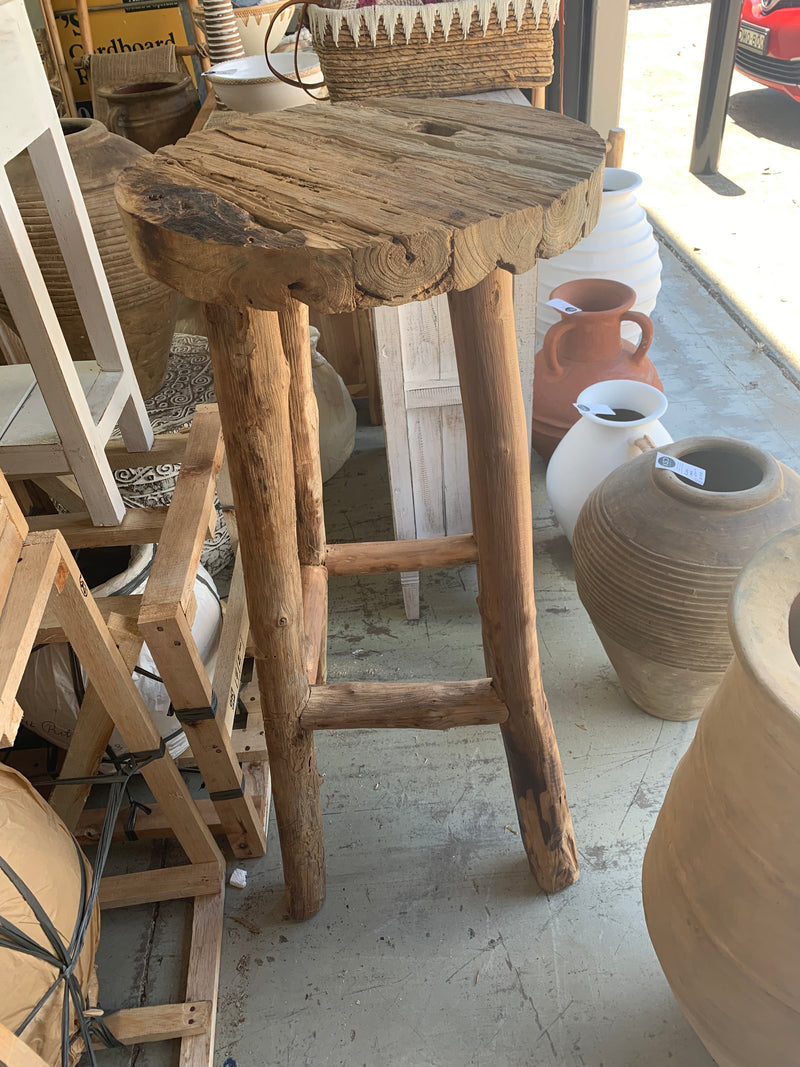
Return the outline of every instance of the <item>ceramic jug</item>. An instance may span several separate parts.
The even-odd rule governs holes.
[[[107,125],[110,130],[152,152],[163,146],[174,143],[189,132],[198,112],[193,99],[194,91],[190,78],[184,73],[158,75],[155,79],[101,89],[97,92],[107,101],[109,107]]]
[[[721,684],[703,712],[694,739],[675,772],[647,848],[642,879],[644,909],[650,938],[673,992],[689,1022],[719,1067],[794,1067],[800,1046],[800,925],[797,920],[800,879],[800,822],[797,817],[800,781],[800,530],[796,527],[772,539],[751,559],[736,583],[730,606],[730,632],[735,656]]]
[[[592,490],[613,470],[641,453],[671,442],[673,438],[659,421],[669,405],[663,392],[646,383],[628,380],[612,380],[594,384],[578,395],[577,408],[581,416],[558,445],[547,468],[546,485],[549,500],[559,523],[570,542],[580,509]]]
[[[641,455],[615,470],[590,494],[579,515],[572,540],[577,590],[627,695],[646,712],[673,721],[697,718],[719,683],[734,654],[728,631],[727,608],[732,588],[743,566],[764,543],[780,532],[800,523],[800,477],[765,451],[740,440],[709,436],[687,438],[660,448],[665,455],[706,472],[703,486],[675,470],[656,466],[656,452]]]
[[[570,249],[553,258],[540,260],[538,266],[537,349],[542,346],[545,333],[558,319],[558,312],[547,304],[550,292],[557,286],[568,281],[595,277],[608,278],[628,284],[636,293],[635,310],[650,315],[654,309],[661,284],[662,265],[657,242],[646,214],[636,198],[643,181],[634,171],[606,167],[603,178],[603,190],[600,214],[595,228]],[[623,322],[622,337],[634,343],[639,339],[639,329],[635,324]]]
[[[562,300],[574,310],[561,312],[561,320],[548,330],[543,347],[535,356],[532,434],[533,446],[543,458],[549,459],[559,442],[580,416],[574,404],[582,390],[599,381],[613,379],[636,379],[661,389],[661,383],[654,366],[647,356],[653,333],[652,323],[646,315],[630,310],[637,295],[628,285],[608,279],[585,279],[557,286],[550,298]],[[628,320],[641,326],[642,337],[637,347],[623,340],[620,333],[621,323]]]

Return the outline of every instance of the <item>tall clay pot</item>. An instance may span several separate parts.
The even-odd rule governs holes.
[[[128,139],[152,153],[162,146],[174,143],[188,133],[197,115],[196,96],[191,80],[185,72],[162,74],[149,79],[100,89],[99,93],[108,103],[107,127],[114,133]]]
[[[583,278],[601,277],[623,282],[636,291],[635,310],[649,315],[655,306],[661,283],[662,266],[656,240],[645,212],[637,200],[637,192],[642,183],[641,176],[631,171],[607,167],[604,173],[601,209],[595,228],[572,248],[558,256],[540,261],[538,267],[537,348],[541,347],[546,332],[558,319],[558,313],[547,304],[551,290],[563,283]],[[634,344],[640,335],[636,324],[623,323],[621,336]]]
[[[582,506],[593,489],[613,470],[644,452],[671,442],[673,438],[660,421],[668,406],[667,399],[661,390],[642,382],[627,380],[613,380],[594,384],[579,394],[577,401],[580,417],[560,442],[547,466],[546,485],[549,500],[559,524],[570,541]],[[614,414],[594,409],[598,406],[611,409]]]
[[[146,154],[144,149],[111,133],[98,121],[86,119],[62,120],[63,128],[138,382],[145,398],[156,392],[164,378],[178,310],[178,295],[142,273],[133,261],[114,197],[114,186],[119,173]],[[93,353],[52,227],[27,152],[7,164],[7,172],[73,360],[93,359]],[[0,294],[0,318],[12,325],[10,314]]]
[[[560,285],[550,295],[580,309],[574,313],[561,312],[561,320],[548,330],[542,349],[535,355],[532,436],[533,446],[543,458],[549,459],[559,442],[580,416],[574,405],[579,394],[587,387],[599,381],[613,379],[635,379],[662,389],[657,372],[647,356],[653,333],[652,324],[647,316],[631,310],[636,292],[622,283],[606,279],[584,279]],[[621,338],[621,323],[627,319],[641,326],[642,336],[639,346],[635,346]]]
[[[727,626],[727,603],[740,569],[769,538],[800,522],[800,477],[764,451],[739,440],[711,437],[692,437],[661,447],[661,452],[707,471],[703,488],[669,470],[655,467],[654,453],[644,454],[612,472],[590,495],[580,513],[574,532],[573,552],[578,593],[628,696],[647,713],[670,720],[696,719],[721,680],[733,654]]]
[[[800,928],[798,921],[800,874],[800,676],[800,529],[793,529],[773,539],[754,556],[737,581],[731,602],[730,627],[735,657],[720,686],[703,713],[694,740],[676,770],[648,846],[643,867],[643,901],[649,933],[663,970],[687,1019],[720,1067],[795,1067],[800,1061]]]

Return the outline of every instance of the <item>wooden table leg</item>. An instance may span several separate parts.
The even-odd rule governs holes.
[[[323,504],[323,490],[319,446],[319,413],[314,391],[310,347],[308,306],[294,300],[289,308],[278,314],[283,347],[290,369],[289,401],[297,519],[298,550],[301,567],[325,567],[326,541]],[[324,577],[313,584],[319,589],[319,609],[313,620],[305,617],[306,637],[310,645],[319,651],[313,674],[308,677],[313,682],[324,683],[326,677],[327,649],[327,575],[324,570],[316,574]]]
[[[325,899],[325,878],[321,810],[313,734],[300,728],[299,716],[309,696],[304,661],[304,634],[289,409],[289,367],[283,351],[277,313],[206,305],[215,386],[225,442],[238,525],[252,641],[256,649],[257,670],[283,864],[291,918],[304,919],[316,914]]]
[[[577,880],[579,872],[571,818],[557,745],[541,679],[533,585],[533,551],[529,455],[515,339],[511,275],[498,269],[471,290],[448,293],[465,418],[474,528],[479,560],[479,601],[488,674],[510,714],[501,726],[524,844],[533,874],[546,893],[561,890]]]

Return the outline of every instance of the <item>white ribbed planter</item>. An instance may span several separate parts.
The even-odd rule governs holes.
[[[559,312],[547,305],[551,292],[558,284],[583,278],[608,278],[630,285],[638,295],[633,309],[649,315],[653,311],[661,284],[661,262],[651,225],[637,199],[636,192],[642,182],[640,176],[631,171],[609,168],[605,172],[601,211],[596,228],[571,249],[557,257],[539,261],[537,324],[537,351],[541,348],[546,331],[559,320]],[[633,323],[623,323],[622,339],[636,343],[640,334],[639,328]]]

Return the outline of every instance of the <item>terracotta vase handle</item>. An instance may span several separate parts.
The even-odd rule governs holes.
[[[653,325],[649,316],[643,313],[634,311],[629,311],[621,316],[621,321],[631,321],[639,325],[642,331],[642,338],[636,350],[631,356],[632,362],[637,363],[641,362],[645,357],[653,339]]]
[[[542,351],[544,360],[554,378],[561,378],[565,371],[559,362],[557,352],[558,344],[561,337],[570,327],[570,321],[562,319],[551,327],[547,332],[544,339]]]

